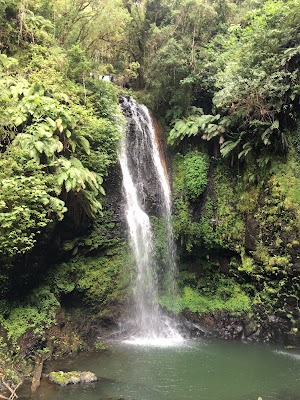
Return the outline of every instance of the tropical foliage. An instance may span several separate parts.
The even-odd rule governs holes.
[[[178,312],[187,309],[194,313],[217,313],[224,310],[231,314],[254,313],[255,318],[269,321],[270,314],[284,315],[294,337],[300,329],[298,299],[299,295],[300,147],[299,115],[300,105],[300,4],[298,0],[113,0],[0,0],[0,323],[0,332],[12,346],[9,350],[0,338],[0,356],[9,371],[15,354],[21,366],[21,355],[28,357],[26,346],[18,353],[20,340],[27,335],[36,347],[47,353],[46,338],[62,353],[82,347],[83,343],[76,330],[71,332],[66,317],[64,338],[59,345],[57,319],[64,301],[83,304],[90,311],[89,318],[105,317],[110,301],[116,302],[130,291],[128,281],[131,264],[126,252],[118,202],[120,177],[115,165],[124,123],[118,105],[118,94],[128,87],[160,117],[166,129],[173,154],[174,235],[178,245],[181,290],[176,304],[162,294],[161,305]],[[164,245],[165,229],[163,219],[151,216],[155,227],[156,255],[161,262],[161,271],[166,262]],[[117,86],[98,78],[104,75],[114,75]],[[114,194],[105,200],[105,187]]]
[[[200,109],[191,108],[186,117],[182,119],[174,121],[174,126],[170,133],[170,142],[174,143],[187,137],[199,135],[205,140],[210,140],[217,136],[220,144],[220,151],[223,156],[234,155],[240,158],[245,158],[248,154],[253,153],[261,160],[271,154],[286,152],[288,146],[287,129],[297,127],[299,103],[299,39],[298,28],[299,4],[295,1],[266,1],[259,7],[248,13],[245,18],[238,23],[230,25],[226,33],[216,35],[203,50],[214,72],[211,84],[213,91],[211,112],[207,113]]]
[[[101,198],[105,193],[102,185],[104,176],[108,174],[108,169],[116,160],[117,143],[122,132],[117,102],[116,90],[110,85],[100,81],[95,82],[88,78],[90,63],[81,49],[78,41],[67,51],[60,47],[56,39],[59,21],[51,21],[51,13],[45,4],[32,2],[5,1],[1,3],[3,14],[7,17],[2,29],[2,52],[0,56],[0,84],[1,94],[0,103],[1,115],[0,119],[1,207],[0,254],[7,259],[18,254],[25,254],[33,249],[39,236],[49,231],[48,227],[63,219],[65,215],[73,219],[75,224],[81,224],[77,219],[87,218],[92,219],[101,209]],[[15,33],[15,37],[6,35],[9,30]],[[78,84],[68,78],[82,82]]]

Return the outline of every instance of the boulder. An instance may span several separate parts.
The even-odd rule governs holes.
[[[96,381],[98,379],[96,375],[94,373],[87,371],[72,371],[68,372],[58,371],[54,371],[49,374],[49,380],[52,382],[61,386],[65,386],[72,383],[72,384],[83,383],[88,383]]]
[[[93,382],[97,380],[97,376],[93,373],[88,371],[84,371],[80,373],[80,382],[83,383],[88,383]]]
[[[247,338],[256,333],[258,329],[258,327],[255,321],[250,319],[245,322],[244,333],[245,337]]]

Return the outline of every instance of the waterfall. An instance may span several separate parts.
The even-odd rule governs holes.
[[[171,221],[171,193],[166,170],[163,166],[153,125],[148,109],[144,105],[140,105],[129,97],[122,97],[120,105],[127,120],[127,128],[126,133],[119,157],[123,178],[123,183],[125,202],[125,211],[129,234],[131,247],[134,255],[137,272],[134,287],[135,310],[134,315],[137,332],[134,338],[135,342],[149,343],[167,340],[176,341],[182,340],[171,319],[161,313],[157,300],[158,296],[158,267],[155,253],[154,236],[149,214],[153,210],[165,221],[166,229],[166,244],[168,261],[164,275],[169,294],[174,297],[176,288],[175,281],[176,268],[175,251]]]

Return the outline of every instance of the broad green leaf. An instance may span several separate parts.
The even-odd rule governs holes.
[[[42,153],[44,149],[44,145],[43,142],[39,141],[38,141],[34,142],[34,144],[35,148],[39,151],[40,155]]]
[[[226,157],[240,144],[241,140],[242,139],[239,139],[235,141],[231,140],[226,141],[221,145],[220,150],[221,153],[223,157]]]
[[[67,180],[64,182],[65,186],[66,192],[68,192],[72,189],[72,185],[70,180]]]

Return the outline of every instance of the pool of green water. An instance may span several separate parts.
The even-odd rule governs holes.
[[[95,383],[62,387],[56,386],[45,381],[42,385],[36,398],[38,400],[98,400],[111,399],[138,400],[256,400],[260,397],[264,400],[300,400],[300,350],[278,348],[267,345],[263,345],[212,340],[205,340],[194,342],[187,342],[179,347],[146,347],[129,344],[112,344],[111,349],[103,352],[82,354],[73,359],[66,359],[61,362],[51,366],[52,369],[75,370],[88,370],[105,379]]]

